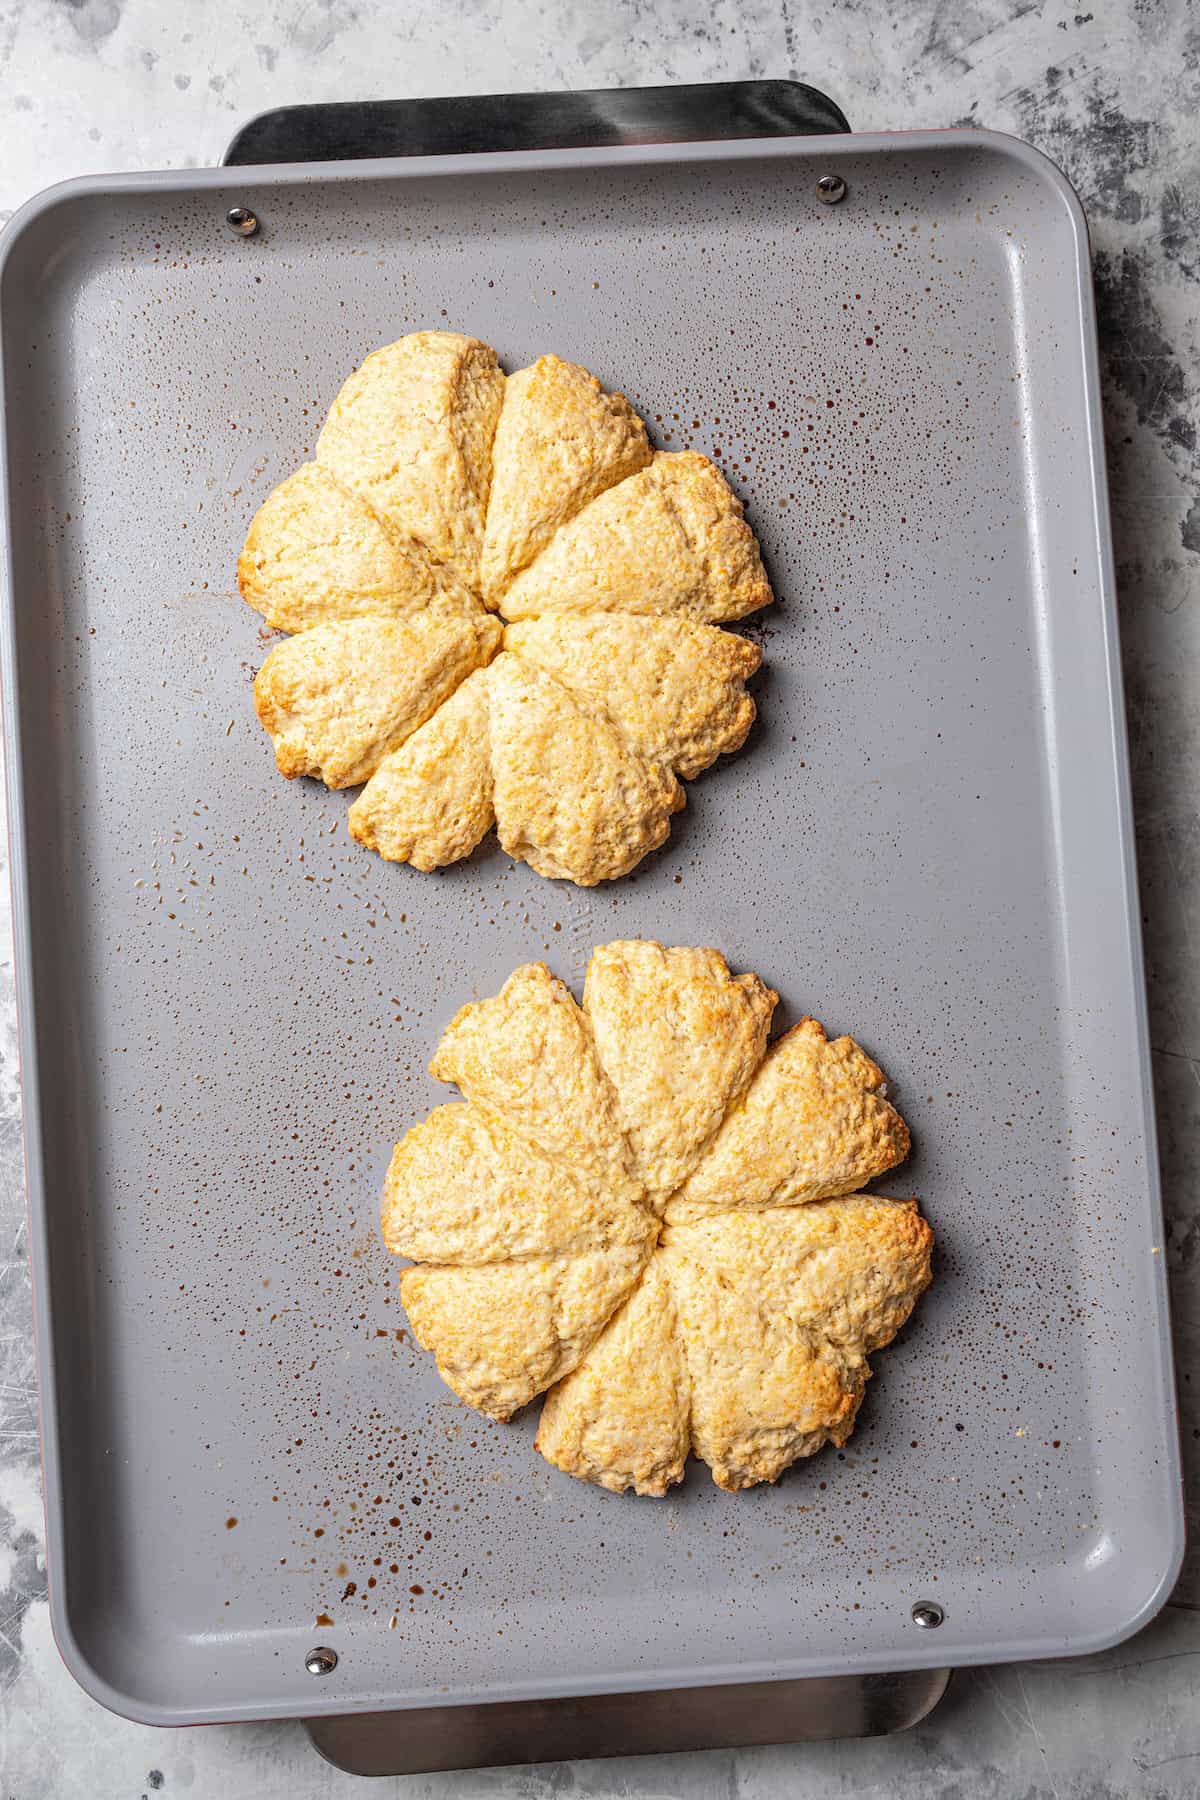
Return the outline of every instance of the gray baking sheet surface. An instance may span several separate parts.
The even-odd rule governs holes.
[[[1180,1499],[1085,222],[1058,171],[1014,140],[960,132],[87,180],[43,196],[12,224],[1,281],[11,596],[2,640],[26,1123],[55,1632],[78,1679],[118,1711],[162,1723],[789,1676],[1072,1652],[1116,1641],[1162,1603],[1181,1553]],[[535,957],[578,985],[591,944],[628,934],[716,947],[781,991],[783,1024],[810,1011],[883,1061],[914,1131],[915,1156],[884,1188],[919,1195],[938,1235],[937,1282],[899,1343],[880,1356],[855,1437],[760,1492],[723,1495],[699,1466],[666,1502],[618,1498],[561,1476],[531,1451],[536,1411],[504,1428],[463,1409],[412,1342],[375,1219],[390,1144],[440,1097],[423,1067],[450,1013]],[[542,880],[491,847],[436,876],[386,864],[348,839],[345,796],[279,778],[250,702],[265,635],[234,591],[233,562],[256,503],[305,456],[342,377],[372,348],[415,328],[448,326],[486,337],[511,369],[552,348],[630,394],[661,446],[711,452],[747,501],[780,601],[745,630],[765,646],[758,725],[744,751],[693,785],[667,845],[629,879],[588,892]],[[235,238],[223,215],[235,203],[260,213],[260,235]],[[304,1673],[315,1642],[338,1649],[332,1676]],[[815,198],[826,170],[849,184],[841,206]],[[914,1627],[917,1600],[945,1607],[940,1631]]]

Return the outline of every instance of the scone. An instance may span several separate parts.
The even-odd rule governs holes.
[[[884,1094],[881,1070],[850,1037],[831,1040],[811,1018],[766,1047],[776,995],[752,974],[734,978],[719,952],[632,940],[598,947],[589,962],[582,1008],[541,963],[518,969],[495,997],[461,1009],[429,1065],[434,1077],[458,1085],[466,1104],[440,1106],[396,1146],[384,1189],[382,1223],[387,1248],[414,1261],[400,1285],[416,1339],[434,1354],[441,1377],[465,1402],[501,1421],[545,1392],[536,1446],[557,1467],[609,1489],[660,1496],[683,1477],[689,1452],[705,1460],[717,1485],[734,1491],[777,1478],[794,1461],[849,1438],[871,1369],[867,1358],[900,1330],[930,1278],[932,1235],[915,1202],[859,1191],[908,1155],[908,1128]]]
[[[241,593],[272,627],[297,635],[271,652],[255,683],[255,703],[283,774],[311,776],[335,788],[365,785],[348,816],[352,836],[384,857],[428,871],[467,856],[494,825],[506,853],[545,876],[587,886],[623,876],[665,841],[684,796],[680,783],[742,747],[756,712],[744,685],[762,660],[757,648],[719,627],[771,602],[756,540],[719,469],[696,452],[654,453],[636,410],[580,367],[548,354],[506,379],[490,346],[459,333],[417,332],[371,354],[342,387],[317,438],[315,455],[269,495],[251,524],[237,569]]]

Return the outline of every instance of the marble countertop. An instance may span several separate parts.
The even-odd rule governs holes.
[[[201,9],[146,0],[1,0],[0,220],[46,183],[83,172],[213,164],[239,123],[265,107],[288,102],[769,77],[802,77],[829,91],[861,130],[970,123],[1027,137],[1064,167],[1090,212],[1101,329],[1106,419],[1185,1451],[1193,1512],[1200,1489],[1199,1201],[1193,1172],[1200,1154],[1200,493],[1197,441],[1200,339],[1195,282],[1200,264],[1200,15],[1184,0],[1137,0],[1093,13],[1083,0],[901,0],[888,10],[861,0],[581,0],[273,0],[211,0]],[[1200,1793],[1200,1535],[1170,1603],[1142,1636],[1100,1657],[962,1672],[938,1711],[909,1735],[885,1740],[381,1781],[373,1792],[399,1796],[695,1796],[697,1800],[794,1800],[833,1795],[932,1800],[1178,1800]],[[354,1783],[319,1762],[295,1724],[157,1732],[108,1715],[72,1683],[53,1648],[46,1606],[9,927],[0,922],[0,1796],[28,1800],[133,1800],[152,1793],[297,1800],[351,1793]]]

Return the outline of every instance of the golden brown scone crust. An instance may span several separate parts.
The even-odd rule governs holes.
[[[740,748],[755,717],[754,701],[745,693],[744,681],[759,667],[762,652],[739,636],[684,620],[611,613],[577,617],[550,615],[509,625],[504,633],[504,646],[566,685],[581,706],[611,720],[629,747],[648,760],[665,764],[685,779],[697,776],[720,755]]]
[[[691,1391],[691,1428],[694,1450],[709,1464],[716,1484],[731,1491],[775,1480],[790,1463],[828,1444],[843,1445],[851,1433],[869,1371],[866,1354],[891,1340],[928,1284],[932,1235],[912,1202],[858,1196],[765,1212],[723,1214],[684,1227],[668,1227],[660,1255],[673,1295]]]
[[[400,748],[384,758],[347,815],[351,835],[365,846],[376,850],[387,860],[407,862],[426,872],[469,855],[494,823],[486,686],[489,670],[474,672]]]
[[[353,618],[312,627],[276,646],[262,666],[253,685],[256,712],[275,745],[277,767],[286,776],[314,776],[333,789],[365,783],[386,755],[410,737],[460,685],[469,673],[490,661],[501,632],[498,623],[472,602],[467,605],[440,603],[411,619]]]
[[[499,840],[507,853],[548,877],[569,879],[584,887],[624,875],[668,837],[670,816],[684,805],[684,793],[669,769],[636,755],[610,723],[585,713],[561,684],[506,651],[488,669],[494,803]]]
[[[480,554],[492,477],[492,447],[506,383],[493,349],[477,339],[450,332],[416,332],[372,353],[342,387],[317,440],[316,460],[361,496],[395,529],[418,538],[435,558],[450,565],[469,588],[477,589]]]
[[[881,1094],[883,1072],[849,1036],[830,1042],[818,1021],[805,1018],[772,1047],[744,1097],[731,1109],[707,1154],[668,1204],[668,1221],[681,1222],[715,1210],[767,1207],[800,1203],[851,1193],[907,1158],[910,1138],[902,1118]]]
[[[480,1105],[449,1104],[437,1108],[396,1146],[385,1182],[382,1219],[383,1238],[389,1250],[417,1261],[472,1264],[504,1261],[519,1257],[572,1254],[624,1245],[643,1246],[657,1234],[653,1220],[622,1186],[576,1174],[565,1159],[542,1154],[528,1136],[519,1136],[502,1118]]]
[[[513,1130],[594,1184],[639,1195],[628,1144],[621,1129],[613,1085],[597,1059],[591,1024],[567,987],[540,962],[518,968],[495,997],[462,1006],[446,1030],[428,1067],[432,1078],[456,1085],[465,1098],[502,1117]]]
[[[778,997],[752,974],[734,978],[719,951],[701,948],[665,948],[650,940],[615,941],[592,952],[583,997],[600,1060],[616,1091],[619,1121],[632,1145],[638,1175],[653,1194],[663,1200],[685,1178],[734,1101],[745,1090],[763,1058],[772,1014]]]
[[[901,1328],[930,1279],[932,1233],[914,1200],[862,1193],[830,1200],[751,1212],[729,1212],[666,1228],[661,1239],[664,1251],[671,1250],[671,1279],[680,1261],[720,1271],[736,1286],[734,1271],[743,1271],[757,1304],[774,1316],[784,1316],[799,1330],[819,1332],[837,1352],[852,1356],[867,1355],[887,1345]]]
[[[436,563],[422,544],[390,528],[360,496],[346,487],[317,462],[302,465],[268,496],[253,519],[237,566],[241,596],[275,628],[294,633],[319,623],[365,616],[411,617],[443,595],[455,596],[469,604],[469,596],[451,570]]]
[[[572,1370],[641,1275],[649,1255],[649,1244],[584,1253],[576,1256],[536,1257],[480,1266],[414,1266],[401,1276],[401,1296],[417,1340],[434,1354],[443,1380],[467,1403],[501,1421]]]
[[[555,1466],[612,1490],[659,1496],[682,1477],[689,1448],[709,1463],[717,1485],[734,1490],[774,1479],[794,1460],[850,1436],[874,1352],[896,1335],[929,1280],[932,1235],[915,1202],[841,1191],[853,1167],[860,1183],[908,1143],[903,1121],[879,1098],[880,1071],[848,1037],[833,1044],[807,1019],[760,1061],[775,996],[752,975],[734,978],[718,952],[632,940],[599,947],[591,958],[582,1010],[542,963],[518,969],[497,996],[460,1009],[429,1065],[435,1078],[457,1083],[468,1104],[439,1107],[396,1147],[384,1191],[383,1228],[388,1248],[419,1260],[401,1281],[416,1337],[435,1353],[443,1379],[468,1402],[501,1419],[549,1388],[536,1446]],[[718,1156],[726,1198],[682,1199]],[[735,1179],[738,1147],[754,1165],[748,1180]],[[757,1123],[729,1136],[743,1111]]]
[[[502,610],[509,620],[552,613],[588,613],[603,611],[684,616],[708,624],[738,619],[772,602],[772,595],[755,538],[743,516],[743,508],[717,468],[701,454],[689,452],[656,453],[650,465],[596,499],[556,533],[553,540],[505,592]]]
[[[574,1370],[548,1392],[534,1445],[546,1459],[560,1469],[619,1493],[631,1488],[640,1495],[660,1497],[683,1478],[691,1441],[691,1392],[689,1376],[676,1327],[674,1302],[661,1257],[653,1258],[642,1279]]]
[[[493,482],[481,566],[483,594],[490,604],[498,604],[513,576],[548,544],[555,532],[597,496],[648,464],[652,454],[643,423],[622,394],[604,392],[596,378],[580,367],[548,354],[508,378],[493,447]]]

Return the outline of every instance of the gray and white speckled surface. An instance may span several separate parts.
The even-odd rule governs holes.
[[[85,171],[216,162],[237,122],[282,101],[796,75],[823,85],[862,129],[978,122],[1027,137],[1058,160],[1079,187],[1092,221],[1102,331],[1107,422],[1184,1428],[1196,1488],[1200,1412],[1188,1379],[1200,1353],[1200,1209],[1190,1177],[1200,1146],[1200,785],[1200,526],[1196,439],[1200,341],[1195,302],[1200,134],[1200,20],[1182,0],[1129,0],[1116,18],[1037,0],[905,1],[887,21],[880,9],[843,0],[818,8],[792,0],[719,0],[704,6],[631,0],[560,6],[466,0],[387,7],[374,0],[282,0],[271,11],[214,0],[202,10],[141,0],[21,0],[0,7],[0,63],[6,100],[0,208],[10,210],[47,182]],[[1087,1800],[1200,1793],[1200,1729],[1191,1699],[1200,1658],[1200,1569],[1195,1548],[1170,1606],[1141,1638],[1099,1658],[965,1673],[932,1719],[908,1736],[881,1742],[572,1766],[381,1784],[396,1795],[728,1795],[766,1800],[827,1794]],[[0,1793],[20,1800],[222,1792],[228,1800],[349,1793],[353,1783],[320,1765],[292,1725],[159,1733],[108,1716],[73,1686],[51,1644],[44,1593],[8,926],[0,934],[0,1596]]]

